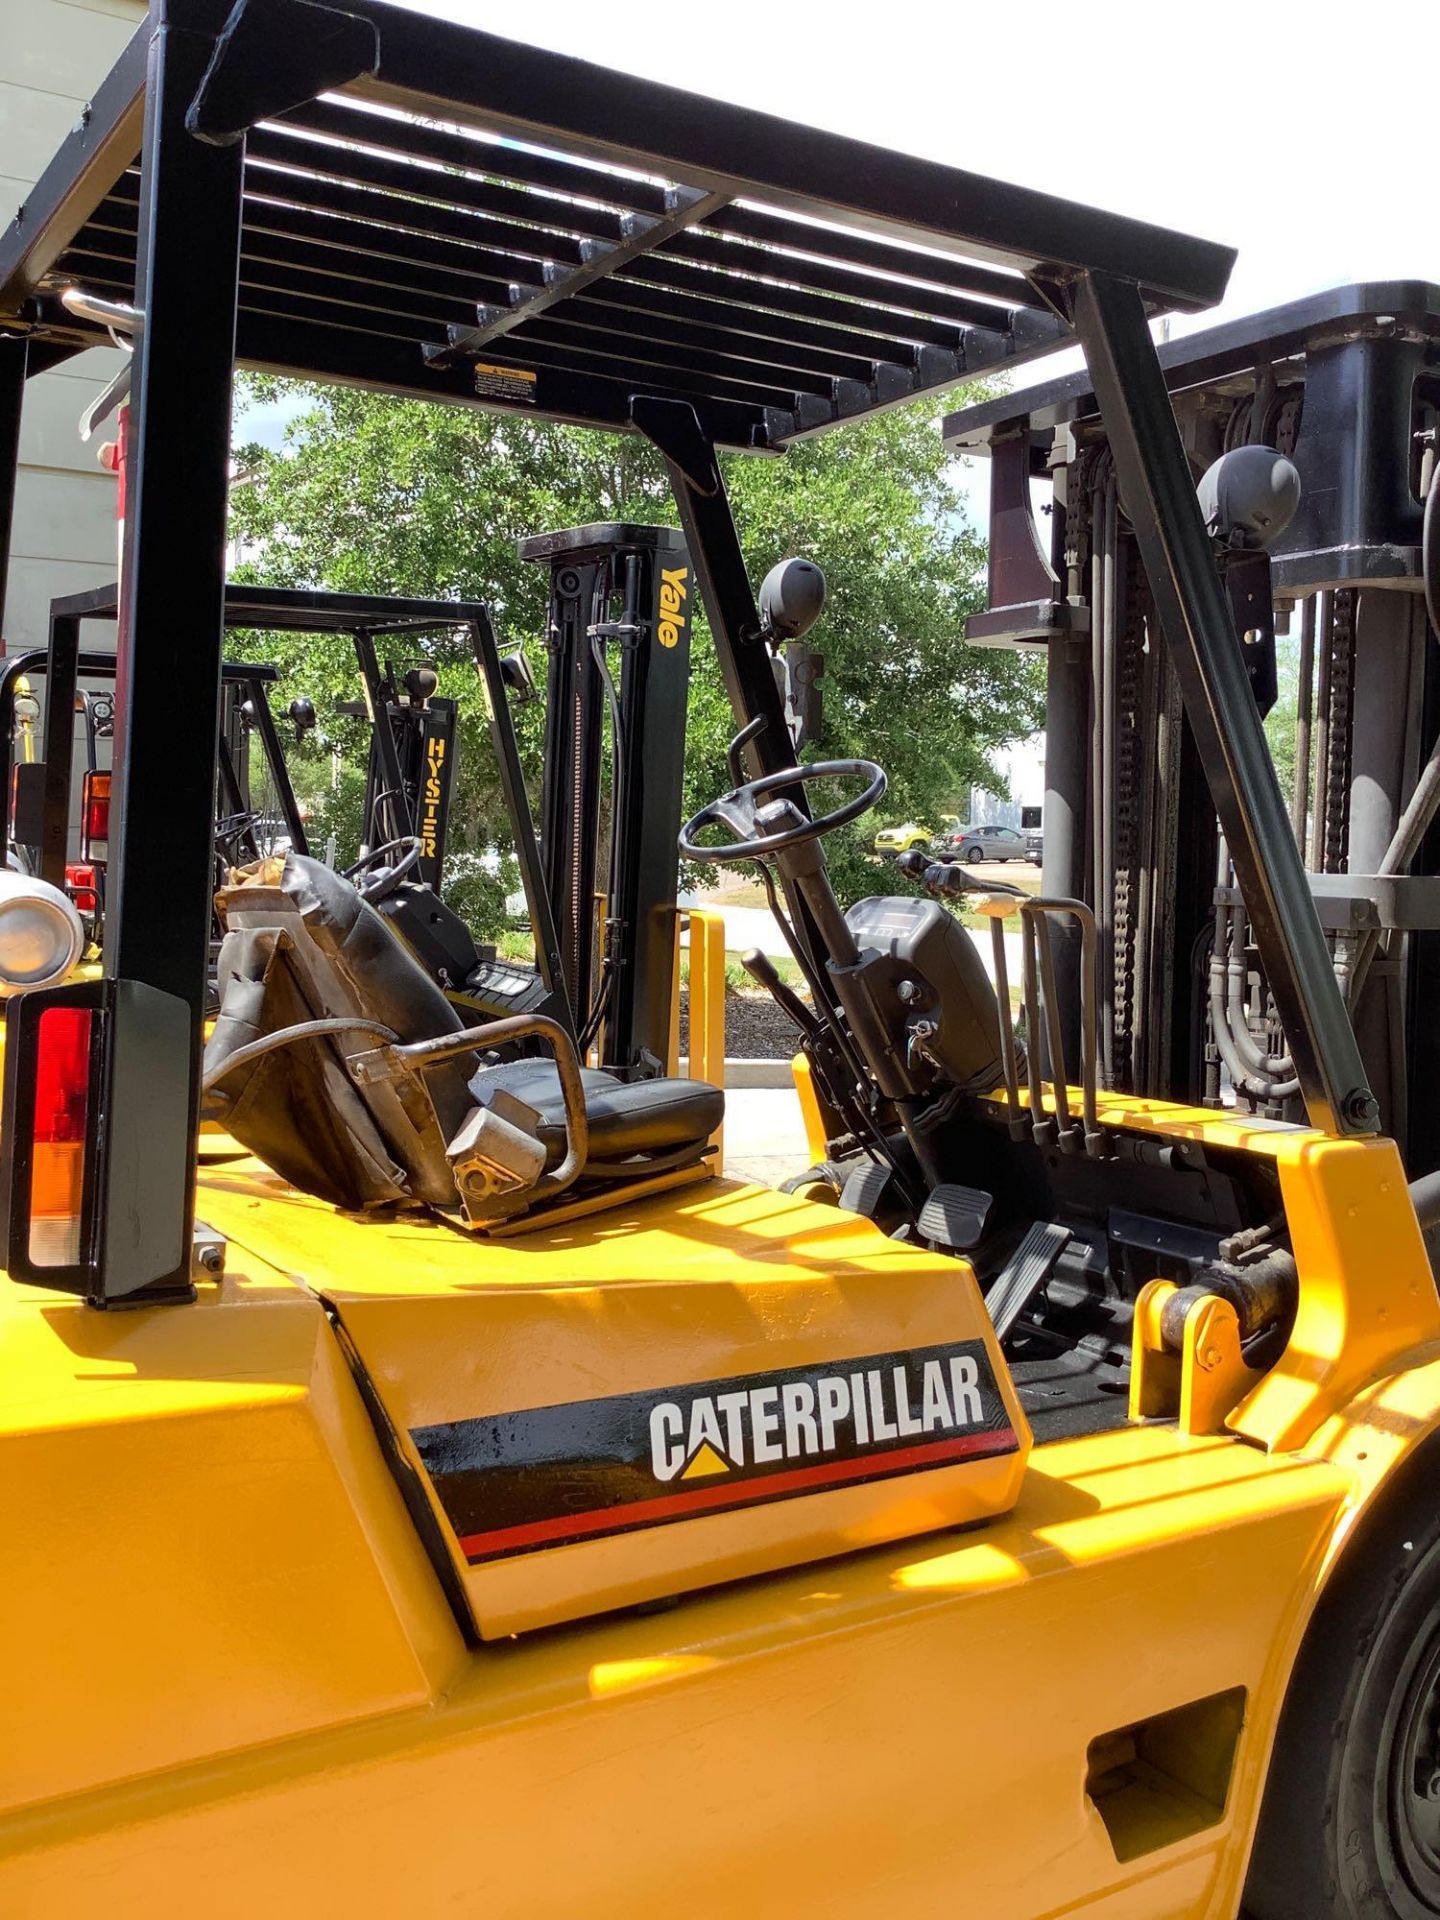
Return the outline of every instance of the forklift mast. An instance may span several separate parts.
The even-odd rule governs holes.
[[[435,671],[423,664],[401,669],[388,659],[381,663],[373,631],[361,629],[353,636],[364,692],[363,712],[371,726],[360,855],[414,835],[421,842],[415,877],[438,893],[442,892],[450,800],[456,755],[456,702],[437,695]]]
[[[1440,972],[1440,655],[1425,586],[1440,565],[1440,514],[1424,527],[1440,418],[1440,287],[1404,282],[1347,286],[1168,343],[1159,355],[1188,462],[1214,520],[1219,462],[1273,453],[1292,465],[1299,503],[1263,545],[1211,529],[1253,702],[1263,717],[1277,705],[1277,635],[1293,635],[1295,715],[1283,725],[1294,757],[1283,851],[1304,861],[1304,883],[1326,941],[1322,964],[1342,992],[1383,1130],[1398,1141],[1412,1179],[1440,1166],[1440,1053],[1429,1007]],[[1101,944],[1100,1035],[1104,1084],[1126,1093],[1239,1108],[1270,1120],[1302,1121],[1306,1104],[1256,924],[1264,892],[1241,882],[1209,795],[1225,771],[1192,724],[1173,655],[1152,643],[1158,609],[1092,375],[1082,373],[953,414],[944,425],[950,448],[991,458],[989,606],[966,627],[971,643],[1043,652],[1047,674],[1044,892],[1091,903]],[[1077,945],[1056,926],[1065,1050],[1075,1048]],[[1049,482],[1049,552],[1039,540],[1029,490]]]
[[[683,535],[667,527],[606,523],[523,539],[520,556],[550,566],[546,638],[548,660],[540,833],[544,877],[571,1002],[582,1028],[594,1028],[601,1065],[640,1079],[664,1072],[675,964],[676,832],[681,818],[692,603],[691,571]],[[603,779],[609,731],[609,781]]]

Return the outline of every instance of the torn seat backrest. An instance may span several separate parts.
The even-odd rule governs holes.
[[[212,1092],[210,1115],[292,1184],[351,1210],[407,1200],[454,1207],[458,1198],[444,1147],[474,1105],[466,1086],[480,1062],[470,1053],[418,1075],[360,1087],[343,1062],[382,1044],[381,1036],[361,1030],[298,1040],[224,1073],[224,1059],[253,1041],[309,1020],[353,1017],[379,1023],[404,1043],[458,1031],[462,1024],[443,994],[351,883],[312,859],[292,853],[243,871],[217,899],[224,935],[216,974],[221,1009],[204,1058]]]

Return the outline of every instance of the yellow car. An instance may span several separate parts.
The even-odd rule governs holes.
[[[873,843],[875,851],[883,856],[894,857],[911,849],[928,847],[932,839],[932,831],[927,827],[912,821],[905,824],[883,828],[877,832]]]

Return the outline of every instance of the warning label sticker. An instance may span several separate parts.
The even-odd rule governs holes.
[[[512,404],[535,405],[538,375],[533,371],[477,362],[473,369],[475,390],[479,397],[504,401]]]
[[[467,1559],[472,1564],[742,1507],[1014,1452],[1018,1447],[982,1342],[977,1340],[482,1417],[418,1429],[411,1436]]]

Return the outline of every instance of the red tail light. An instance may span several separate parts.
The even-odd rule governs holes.
[[[88,1008],[54,1007],[41,1014],[37,1038],[31,1202],[31,1257],[39,1265],[64,1265],[73,1260],[79,1234],[89,1080],[92,1016]]]
[[[112,777],[110,771],[90,771],[85,774],[82,787],[82,804],[81,851],[86,864],[108,861],[108,841],[111,783]]]
[[[95,916],[99,910],[99,897],[96,867],[92,864],[68,863],[65,872],[65,890],[82,916]]]

